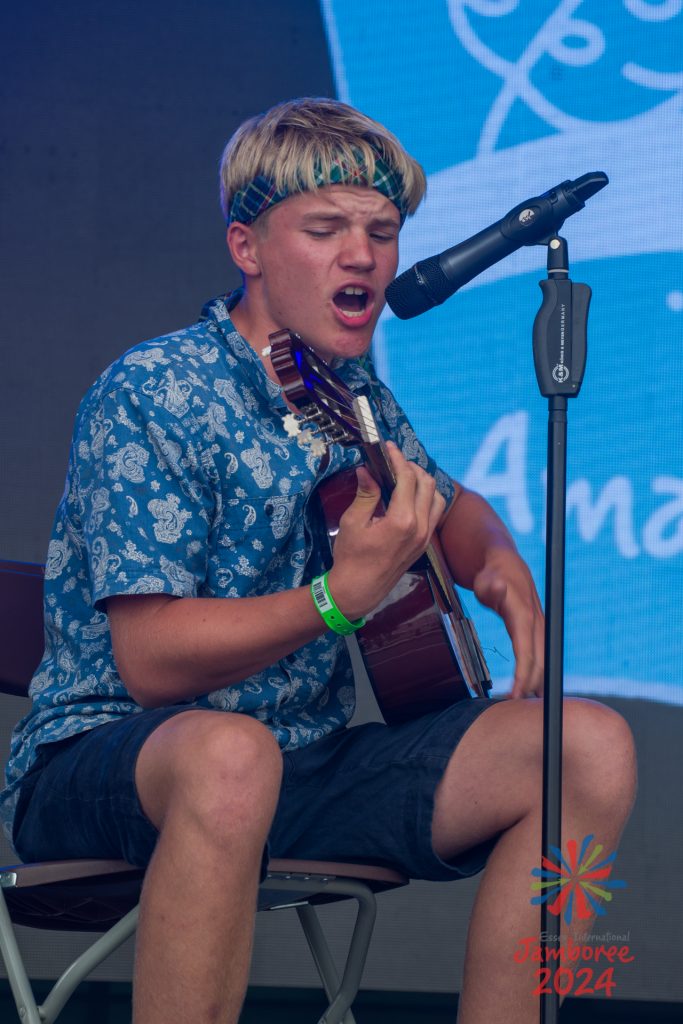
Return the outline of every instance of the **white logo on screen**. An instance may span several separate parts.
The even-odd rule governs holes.
[[[561,72],[562,66],[575,69],[596,64],[607,51],[606,33],[597,23],[580,16],[583,0],[562,0],[554,5],[514,60],[502,57],[479,35],[492,20],[523,13],[532,0],[446,0],[451,25],[461,45],[480,65],[497,76],[501,84],[481,124],[474,158],[447,168],[430,176],[427,198],[416,220],[408,222],[402,234],[402,270],[425,256],[425,238],[433,251],[440,251],[483,229],[482,210],[489,210],[494,221],[526,197],[541,193],[561,182],[598,169],[607,172],[611,185],[590,203],[590,211],[572,218],[569,230],[573,259],[611,258],[626,254],[682,251],[683,243],[680,221],[683,209],[680,169],[680,141],[683,134],[683,70],[659,70],[628,59],[619,66],[619,77],[595,91],[596,115],[608,96],[617,101],[621,87],[642,90],[639,114],[610,120],[577,116],[546,97],[532,77],[539,61],[551,59]],[[633,21],[633,33],[646,23],[658,23],[680,32],[683,0],[618,0],[623,15]],[[476,278],[467,288],[544,267],[546,255],[542,246],[520,249]],[[500,148],[501,135],[514,105],[521,103],[548,125],[549,135]],[[614,17],[616,1],[602,9]],[[571,92],[562,95],[562,103],[571,106]]]
[[[603,30],[592,21],[574,16],[584,0],[564,0],[556,5],[527,43],[523,51],[515,61],[505,59],[488,46],[477,34],[469,17],[469,12],[486,19],[502,18],[524,8],[526,0],[447,0],[451,23],[461,44],[481,65],[501,78],[502,85],[485,121],[480,137],[478,153],[493,152],[510,109],[517,100],[522,101],[540,118],[557,131],[566,132],[603,122],[573,116],[552,103],[531,80],[533,70],[543,58],[549,57],[558,64],[573,67],[587,66],[597,62],[605,52],[606,42]],[[658,71],[628,60],[621,66],[620,73],[624,80],[652,91],[680,94],[683,89],[683,73]],[[683,0],[622,0],[623,8],[638,22],[667,22],[683,11]],[[668,95],[664,102],[672,102]]]

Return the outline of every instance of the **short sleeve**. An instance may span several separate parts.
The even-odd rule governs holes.
[[[124,387],[107,394],[81,418],[73,455],[77,472],[71,474],[74,503],[78,508],[90,569],[94,603],[114,595],[168,593],[178,596],[196,596],[207,571],[207,540],[216,510],[215,474],[210,454],[203,450],[189,420],[182,420],[147,396]]]

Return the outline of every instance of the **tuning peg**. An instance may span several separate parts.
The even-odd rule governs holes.
[[[289,437],[295,437],[301,433],[301,425],[302,419],[295,414],[289,411],[282,419],[284,429]]]

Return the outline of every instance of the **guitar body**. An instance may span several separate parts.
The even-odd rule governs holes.
[[[475,668],[461,664],[464,659],[476,658],[480,651],[476,635],[454,591],[450,600],[444,598],[442,588],[430,562],[436,560],[445,578],[449,573],[440,550],[432,543],[431,560],[423,559],[404,574],[399,582],[378,607],[366,617],[366,623],[356,634],[363,661],[379,707],[387,724],[395,724],[435,711],[443,710],[461,700],[474,696],[487,696],[488,673],[479,671],[474,679]],[[336,475],[322,485],[318,493],[331,548],[339,525],[339,519],[356,495],[356,477],[354,469]],[[470,650],[469,633],[472,637],[474,650]]]
[[[380,710],[388,724],[395,724],[429,712],[443,710],[464,698],[488,696],[491,680],[474,626],[464,611],[436,536],[425,552],[375,610],[366,617],[366,624],[355,633]],[[301,422],[334,443],[362,448],[368,468],[379,483],[386,508],[395,482],[387,454],[367,399],[354,395],[323,361],[292,332],[284,329],[269,335],[271,360],[289,403],[299,411]],[[353,469],[337,474],[319,486],[318,495],[331,550],[339,527],[339,520],[356,495],[356,473]],[[287,429],[287,421],[297,418],[290,414],[283,421]]]

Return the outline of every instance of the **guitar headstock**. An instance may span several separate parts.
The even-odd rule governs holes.
[[[381,438],[366,396],[356,396],[312,349],[304,344],[299,336],[287,329],[269,334],[271,362],[288,401],[296,407],[305,421],[314,425],[329,441],[347,446],[363,446],[381,443]]]

